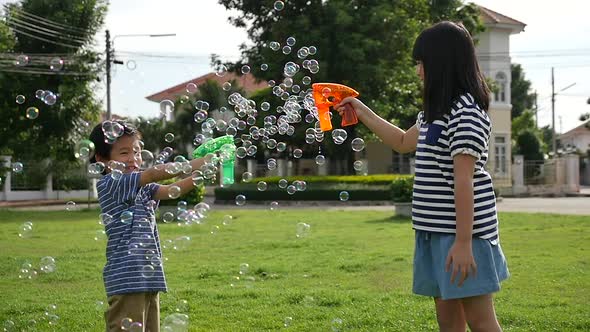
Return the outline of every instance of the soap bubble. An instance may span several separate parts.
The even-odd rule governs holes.
[[[264,63],[265,64],[261,64],[260,69],[263,71],[267,71],[268,69],[268,64]]]
[[[249,264],[245,263],[241,263],[239,269],[239,273],[240,275],[244,275],[248,274],[249,270]]]
[[[288,55],[286,54],[290,54],[292,49],[291,48],[291,47],[287,45],[283,47],[282,50],[283,54]]]
[[[296,39],[293,37],[291,36],[287,38],[286,42],[288,46],[294,46],[296,43]]]
[[[16,103],[18,104],[22,104],[26,101],[26,97],[23,95],[17,95],[16,98]]]
[[[24,167],[22,163],[20,162],[15,162],[11,164],[12,170],[12,172],[16,173],[20,173],[22,172]]]
[[[293,319],[292,317],[285,317],[284,322],[284,327],[288,327],[291,326]]]
[[[95,145],[92,141],[88,140],[84,139],[86,140],[82,140],[76,144],[74,156],[79,159],[84,160],[86,160],[90,158],[94,153],[95,149]]]
[[[94,240],[97,241],[101,241],[106,239],[107,238],[106,233],[104,230],[97,230],[95,233]]]
[[[252,173],[248,172],[244,172],[242,175],[242,181],[245,182],[249,182],[251,181],[253,177]]]
[[[273,7],[276,11],[280,11],[284,9],[285,5],[283,1],[277,0],[276,2],[275,0]]]
[[[236,196],[235,201],[236,205],[241,206],[245,205],[246,201],[246,197],[245,196],[240,194]]]
[[[222,224],[225,226],[230,226],[233,222],[234,217],[230,215],[226,215],[223,217]]]
[[[135,70],[137,67],[137,63],[133,60],[128,60],[126,63],[126,67],[130,70]]]
[[[133,218],[133,212],[128,210],[121,212],[120,219],[121,223],[125,224],[129,224],[132,222]]]
[[[280,49],[280,44],[278,42],[274,41],[273,41],[269,43],[269,47],[274,51],[278,51],[276,50]]]
[[[30,59],[27,55],[21,54],[16,57],[15,65],[18,66],[25,66],[29,64]]]
[[[331,328],[333,332],[339,332],[341,329],[343,325],[343,320],[339,318],[336,318],[332,320],[331,324]]]
[[[295,186],[293,185],[289,185],[287,188],[287,192],[289,195],[293,195],[297,190]]]
[[[174,185],[170,187],[169,188],[168,193],[168,197],[172,199],[174,199],[179,198],[181,193],[181,189],[179,186],[175,185]]]
[[[174,215],[172,212],[166,212],[162,214],[162,219],[164,223],[168,223],[173,221],[175,216]]]
[[[262,102],[260,108],[261,106],[261,110],[264,111],[268,111],[270,108],[270,104],[267,102]]]
[[[349,197],[349,193],[346,191],[342,191],[339,193],[339,197],[340,201],[348,201]]]
[[[267,168],[270,170],[272,170],[276,169],[277,165],[277,163],[276,159],[272,158],[269,158],[267,161]]]
[[[304,46],[305,47],[300,48],[297,53],[298,58],[302,59],[306,58],[309,54],[309,50],[308,48]]]
[[[46,273],[51,273],[55,271],[56,269],[56,262],[54,258],[50,256],[46,256],[40,259],[40,271]]]
[[[311,226],[308,224],[303,222],[299,222],[296,227],[296,237],[299,238],[303,238],[308,236],[309,235]]]
[[[26,222],[19,226],[19,230],[18,235],[20,238],[29,238],[32,236],[33,230],[33,223],[29,221],[30,222]]]
[[[265,191],[267,188],[268,187],[266,182],[264,181],[260,181],[257,183],[257,187],[258,191]]]
[[[179,313],[175,313],[165,317],[162,323],[162,332],[187,332],[189,324],[189,319],[188,315]]]
[[[76,203],[73,201],[69,201],[66,203],[66,207],[65,207],[67,211],[74,211],[76,208]]]
[[[288,183],[289,182],[285,179],[280,179],[278,183],[279,188],[284,189],[287,187]]]
[[[251,69],[249,65],[243,65],[241,68],[241,72],[242,74],[246,74],[250,73]]]
[[[143,326],[144,325],[140,322],[134,322],[130,325],[129,330],[131,332],[142,332],[144,331]]]
[[[151,264],[149,265],[144,265],[141,270],[141,273],[142,277],[147,278],[153,277],[155,269]]]
[[[50,105],[50,106],[55,104],[57,100],[57,96],[53,93],[50,91],[46,91],[46,92],[43,97],[42,100],[45,104]]]
[[[332,135],[334,143],[337,144],[343,144],[347,137],[347,132],[343,129],[336,129],[332,131]]]
[[[130,318],[126,318],[128,317],[121,319],[121,329],[124,330],[128,330],[133,322],[134,321]]]
[[[317,51],[317,48],[314,46],[309,46],[309,54],[311,55],[315,55]]]
[[[287,146],[286,143],[282,142],[278,142],[280,143],[277,143],[277,150],[278,152],[282,152],[285,151]]]
[[[296,149],[294,150],[293,151],[293,157],[298,159],[302,157],[303,153],[301,149]]]
[[[279,205],[280,204],[276,201],[272,201],[270,204],[270,210],[274,210],[278,209]]]
[[[222,85],[222,89],[225,91],[227,91],[231,90],[232,85],[231,82],[224,82]]]
[[[25,113],[27,118],[30,119],[35,119],[39,116],[39,112],[38,108],[34,107],[30,107],[26,109],[26,113]]]
[[[363,139],[361,138],[356,138],[352,140],[351,144],[352,150],[353,150],[357,152],[362,151],[365,147],[365,143]]]
[[[160,102],[160,114],[164,116],[167,116],[173,113],[175,106],[173,102],[171,100],[165,99]]]
[[[359,160],[358,160],[353,163],[353,168],[358,172],[362,171],[363,167],[363,162]]]
[[[219,65],[216,69],[216,71],[215,72],[218,77],[222,77],[226,75],[228,70],[226,66],[224,65]]]
[[[196,84],[194,83],[188,83],[186,86],[186,92],[192,94],[196,92],[197,92],[198,89]]]
[[[294,184],[297,191],[305,191],[306,189],[307,183],[305,181],[299,180],[298,181],[294,181]]]
[[[173,133],[166,133],[164,139],[165,141],[169,143],[174,141],[175,137]]]
[[[50,60],[50,70],[54,71],[58,71],[62,70],[64,65],[64,61],[60,58],[56,57]]]
[[[308,76],[304,76],[302,79],[302,84],[307,85],[309,85],[311,82],[311,78]]]
[[[316,164],[321,166],[322,165],[325,163],[325,157],[322,155],[317,155],[315,159]]]

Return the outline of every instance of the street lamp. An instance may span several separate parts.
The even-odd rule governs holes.
[[[148,37],[152,38],[157,37],[165,37],[176,36],[176,33],[160,34],[131,34],[117,35],[113,37],[112,42],[110,39],[110,33],[108,29],[106,31],[106,71],[107,79],[106,77],[107,91],[107,110],[106,119],[110,121],[111,117],[111,64],[123,64],[123,62],[114,59],[113,56],[114,47],[114,42],[116,38],[125,37]]]

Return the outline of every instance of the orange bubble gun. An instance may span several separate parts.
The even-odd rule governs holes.
[[[330,113],[330,107],[339,104],[345,97],[355,97],[359,96],[359,93],[353,89],[344,85],[333,83],[312,83],[313,96],[318,112],[318,116],[320,123],[320,128],[323,132],[332,130],[332,127]],[[353,125],[358,123],[358,118],[355,111],[350,105],[346,104],[345,109],[342,115],[342,120],[341,124],[343,127]]]

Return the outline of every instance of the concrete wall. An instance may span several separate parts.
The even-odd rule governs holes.
[[[389,173],[392,164],[393,152],[391,148],[380,142],[367,142],[365,149],[366,166],[367,168],[368,174],[384,174]]]

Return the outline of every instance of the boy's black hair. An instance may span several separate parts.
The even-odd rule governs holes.
[[[423,106],[426,121],[431,122],[437,119],[442,119],[444,115],[450,113],[454,102],[462,94],[469,93],[473,96],[476,102],[484,111],[488,111],[490,100],[490,92],[476,58],[474,43],[467,29],[460,23],[455,23],[447,21],[442,21],[422,31],[414,43],[413,52],[414,60],[422,62],[424,73]]]
[[[94,143],[95,147],[95,154],[91,157],[90,162],[93,163],[97,162],[96,155],[109,159],[112,148],[112,144],[106,143],[102,126],[104,122],[101,122],[94,127],[90,135],[89,139]],[[116,120],[110,122],[115,122],[120,124],[124,128],[122,136],[134,136],[141,140],[141,134],[134,125],[123,120]]]

